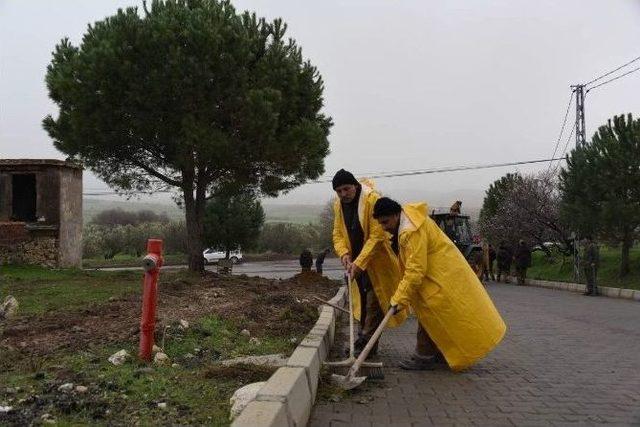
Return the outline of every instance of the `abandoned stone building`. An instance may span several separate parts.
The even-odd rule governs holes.
[[[19,263],[43,265],[53,267],[80,267],[82,259],[82,168],[74,164],[58,160],[36,159],[0,159],[0,264]]]

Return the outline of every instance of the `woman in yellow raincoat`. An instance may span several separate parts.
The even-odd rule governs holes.
[[[380,198],[374,208],[374,216],[385,230],[392,234],[392,248],[399,256],[402,278],[390,303],[401,310],[411,305],[419,321],[416,355],[401,364],[404,369],[433,369],[441,360],[441,354],[451,369],[458,371],[469,367],[488,354],[502,339],[506,331],[506,326],[485,289],[457,247],[427,215],[428,209],[426,203],[401,205],[389,198]]]
[[[361,323],[362,338],[356,347],[361,350],[375,330],[390,306],[390,300],[400,279],[400,272],[397,257],[393,254],[386,234],[373,217],[373,208],[380,195],[375,189],[372,180],[357,181],[352,174],[344,170],[340,170],[335,175],[332,184],[338,196],[334,204],[334,217],[333,240],[335,252],[345,267],[357,279],[352,282],[353,309],[354,317],[361,322],[361,306],[367,307],[366,321]],[[365,277],[365,273],[376,298],[370,298],[371,294],[367,291],[369,303],[361,300],[357,282]],[[359,228],[361,248],[353,248],[350,236],[354,226]],[[388,325],[392,327],[399,325],[406,319],[406,313],[400,313]],[[347,203],[351,209],[355,209],[352,220],[345,220],[344,211]]]

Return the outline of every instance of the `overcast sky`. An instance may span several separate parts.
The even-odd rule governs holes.
[[[497,0],[489,1],[459,0],[437,1],[413,0],[357,1],[243,0],[233,2],[239,10],[249,9],[269,18],[282,17],[289,26],[289,34],[302,46],[304,55],[316,65],[324,78],[326,111],[335,121],[330,138],[332,152],[326,160],[326,175],[332,175],[340,166],[361,173],[505,162],[547,158],[552,154],[569,96],[569,85],[587,81],[640,55],[640,0]],[[77,45],[88,24],[112,14],[120,7],[142,4],[134,0],[0,0],[0,158],[62,158],[40,125],[46,114],[57,114],[45,91],[44,74],[55,44],[66,35]],[[490,182],[509,171],[533,172],[547,167],[539,165],[378,180],[384,193],[404,199],[423,198],[438,206],[463,196],[475,205]],[[640,117],[640,71],[590,93],[586,101],[587,138],[612,115],[631,112]],[[320,203],[332,196],[329,184],[307,185],[277,200],[292,203]],[[106,188],[88,172],[85,176],[85,190]]]

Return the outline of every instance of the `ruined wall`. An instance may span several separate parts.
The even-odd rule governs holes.
[[[18,263],[35,264],[56,267],[81,267],[82,249],[82,169],[75,165],[56,160],[42,159],[0,159],[0,263]],[[24,200],[20,200],[17,208],[27,222],[11,221],[17,207],[12,207],[14,186],[16,192],[24,188]],[[14,180],[13,175],[35,174],[35,194],[33,187],[33,181],[26,179]],[[35,195],[35,213],[29,206],[29,194]]]
[[[28,233],[25,227],[26,223],[22,222],[0,222],[0,245],[8,245],[12,243],[19,243],[28,239]]]
[[[54,268],[59,266],[57,255],[58,251],[57,242],[55,238],[38,238],[20,243],[6,246],[0,246],[0,262],[3,264],[22,264],[37,265]]]
[[[39,265],[49,267],[58,267],[58,247],[57,240],[55,236],[55,230],[51,229],[28,231],[24,222],[0,222],[0,264],[24,264]]]
[[[62,169],[59,175],[60,184],[59,233],[59,263],[60,267],[76,267],[80,268],[82,264],[82,227],[83,223],[82,210],[82,170],[78,169]]]

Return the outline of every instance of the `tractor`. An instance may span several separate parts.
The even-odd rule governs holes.
[[[478,261],[478,257],[482,256],[482,248],[480,244],[474,240],[469,222],[471,218],[467,215],[459,214],[453,214],[449,212],[443,213],[437,213],[434,209],[430,216],[435,222],[458,248],[470,265],[474,266]]]

